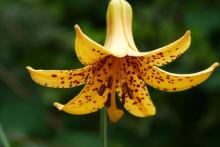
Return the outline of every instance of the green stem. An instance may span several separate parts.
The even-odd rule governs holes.
[[[100,117],[100,147],[107,147],[107,107],[105,107],[101,110]]]
[[[8,140],[2,127],[1,122],[0,124],[0,139],[1,139],[4,146],[5,147],[10,147],[10,145]]]

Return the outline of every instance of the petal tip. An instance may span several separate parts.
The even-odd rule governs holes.
[[[75,24],[74,27],[77,31],[79,28],[80,28],[78,24]]]
[[[212,66],[214,69],[218,67],[219,65],[219,63],[217,62],[212,65]]]
[[[77,34],[83,33],[82,32],[80,28],[79,25],[76,24],[74,27]]]
[[[190,30],[186,30],[188,31],[185,33],[190,35],[191,33],[191,31]]]
[[[28,70],[32,70],[34,69],[30,66],[26,66],[26,69]]]
[[[187,38],[191,39],[191,31],[189,30],[188,29],[184,36]]]
[[[56,102],[53,104],[60,112],[63,108],[65,106],[59,103]]]
[[[26,66],[26,68],[29,72],[30,74],[36,69],[34,69],[30,66]]]
[[[150,117],[151,116],[155,116],[156,114],[156,108],[154,106],[154,108],[150,110],[146,113],[148,115],[145,115]]]
[[[157,109],[153,110],[150,116],[152,116],[156,115],[156,110]]]

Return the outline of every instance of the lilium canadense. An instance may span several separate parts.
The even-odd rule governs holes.
[[[126,110],[138,117],[144,117],[154,115],[156,111],[155,107],[150,98],[146,85],[147,84],[162,91],[173,92],[185,90],[193,87],[201,83],[207,79],[218,65],[218,63],[215,63],[206,70],[192,74],[173,74],[158,68],[174,60],[186,51],[190,44],[191,40],[189,31],[186,32],[185,35],[176,41],[164,47],[148,52],[139,52],[134,42],[132,32],[132,9],[129,4],[129,3],[124,0],[111,0],[109,4],[107,15],[107,35],[105,45],[103,46],[97,43],[84,34],[78,25],[75,26],[76,32],[76,36],[75,45],[76,53],[79,59],[85,66],[84,68],[73,70],[36,70],[30,67],[27,67],[33,80],[37,83],[44,86],[55,88],[71,88],[85,83],[85,87],[83,89],[76,97],[66,104],[54,103],[54,106],[61,110],[71,114],[79,115],[91,113],[103,108],[104,106],[108,106],[108,114],[110,121],[115,122],[119,120],[123,115],[123,111],[116,106],[116,93],[117,93]]]

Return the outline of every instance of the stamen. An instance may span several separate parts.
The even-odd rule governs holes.
[[[113,81],[113,77],[111,76],[108,80],[108,86],[106,87],[111,88],[112,87]]]
[[[106,88],[105,85],[105,84],[102,84],[99,89],[98,92],[98,93],[101,97],[104,93]]]
[[[124,84],[123,82],[122,89],[122,94],[126,94],[127,93],[130,99],[133,99],[133,92],[128,86],[126,81]]]
[[[125,94],[127,94],[122,91],[122,95],[121,100],[122,98],[122,103],[124,106],[125,102]]]
[[[111,70],[110,68],[110,74],[113,75],[109,77],[107,85],[107,89],[108,87],[110,91],[108,94],[108,100],[107,105],[110,102],[110,104],[110,105],[107,110],[109,118],[111,122],[116,122],[122,117],[124,112],[121,110],[117,108],[116,101],[115,93],[116,83],[116,72],[114,72],[118,66],[117,60],[114,60],[113,66]]]
[[[128,95],[130,99],[133,99],[133,92],[129,87],[128,89]]]
[[[125,83],[127,82],[123,83],[122,88],[123,93],[127,93],[128,89],[127,83]]]
[[[105,106],[110,107],[111,103],[111,93],[108,93],[107,100],[105,104]]]

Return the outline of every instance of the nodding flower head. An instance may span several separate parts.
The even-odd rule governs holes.
[[[170,73],[159,68],[159,67],[167,64],[174,60],[184,53],[189,47],[191,40],[189,31],[186,32],[185,35],[176,41],[168,45],[152,51],[146,52],[139,52],[134,42],[132,31],[132,9],[128,2],[124,0],[111,0],[109,4],[107,15],[107,34],[105,44],[101,45],[94,41],[84,34],[78,25],[75,26],[76,32],[75,48],[78,58],[85,66],[84,68],[67,70],[36,70],[30,67],[27,67],[33,80],[40,85],[55,88],[70,88],[85,84],[85,86],[77,96],[64,105],[57,102],[53,105],[61,111],[76,115],[81,115],[95,112],[107,105],[108,109],[107,111],[110,121],[117,122],[123,115],[123,110],[117,108],[116,99],[116,93],[125,109],[132,114],[138,117],[143,117],[155,115],[156,109],[149,95],[146,84],[163,91],[170,92],[175,92],[189,89],[205,81],[219,64],[215,63],[207,69],[197,73],[189,74],[176,74]]]

